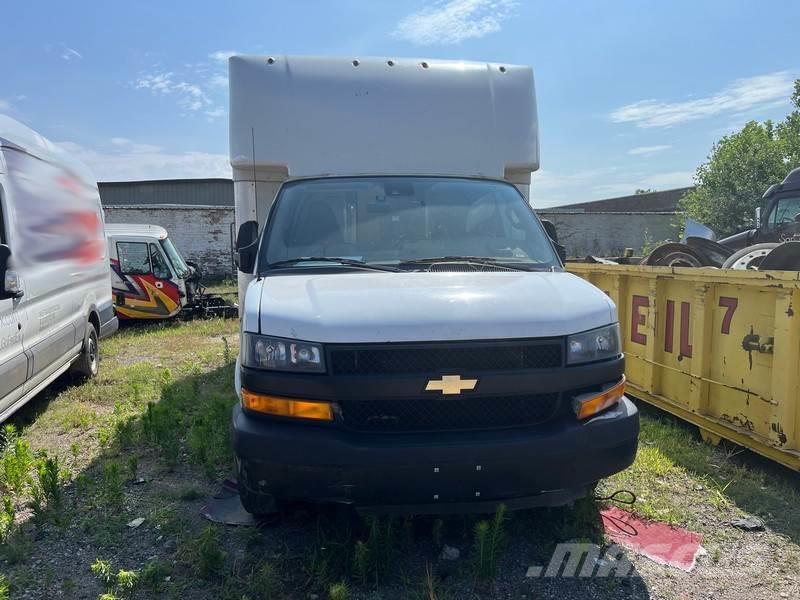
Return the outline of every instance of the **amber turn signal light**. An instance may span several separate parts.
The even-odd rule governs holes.
[[[624,374],[620,381],[609,388],[598,394],[583,394],[576,397],[573,402],[577,418],[581,420],[588,418],[595,415],[620,401],[624,394],[626,379]]]
[[[255,393],[243,388],[242,393],[242,404],[245,409],[255,412],[268,415],[312,420],[333,421],[332,405],[327,402],[320,402],[279,397]]]

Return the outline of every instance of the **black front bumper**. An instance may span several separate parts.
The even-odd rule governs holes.
[[[635,458],[639,425],[637,407],[626,398],[619,405],[586,422],[563,418],[541,427],[481,432],[419,433],[387,435],[355,433],[336,428],[274,421],[246,414],[239,405],[234,408],[232,430],[234,448],[246,479],[243,483],[255,492],[269,494],[277,499],[348,503],[365,510],[415,513],[490,512],[501,502],[511,509],[565,504],[583,495],[593,482],[627,468]]]

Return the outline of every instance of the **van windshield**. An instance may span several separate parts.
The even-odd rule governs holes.
[[[171,263],[176,273],[179,278],[185,278],[189,272],[189,268],[180,254],[169,238],[161,239],[161,244]]]
[[[278,196],[260,252],[258,272],[279,266],[330,267],[338,257],[348,264],[386,265],[407,269],[437,258],[489,261],[527,270],[544,270],[561,266],[548,236],[527,202],[513,185],[499,181],[456,178],[419,177],[346,177],[298,181],[285,184]]]

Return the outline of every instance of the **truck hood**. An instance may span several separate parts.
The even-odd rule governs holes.
[[[330,343],[361,343],[524,338],[560,336],[592,329],[617,321],[616,307],[602,291],[573,275],[565,272],[410,273],[354,272],[350,273],[272,276],[253,281],[249,286],[245,302],[244,330],[287,338]]]

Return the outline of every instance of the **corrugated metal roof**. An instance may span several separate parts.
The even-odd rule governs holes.
[[[605,213],[620,212],[648,213],[653,212],[676,212],[679,200],[687,192],[693,189],[693,186],[674,189],[636,194],[621,197],[550,207],[545,210],[551,211],[560,210],[593,213],[601,212]]]
[[[98,186],[103,206],[130,206],[164,204],[181,205],[234,206],[234,200],[232,179],[184,179],[117,182],[99,182]]]

